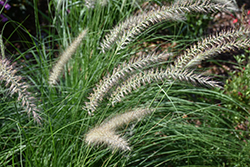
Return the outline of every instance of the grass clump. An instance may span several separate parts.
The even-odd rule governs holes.
[[[196,68],[199,63],[219,54],[238,49],[250,47],[249,30],[243,27],[237,29],[219,32],[201,39],[182,39],[181,30],[169,31],[179,22],[185,25],[187,14],[209,13],[236,10],[236,7],[222,1],[197,1],[189,0],[173,2],[171,6],[164,6],[152,10],[152,5],[144,11],[138,1],[124,1],[109,1],[104,5],[99,1],[93,1],[92,6],[87,6],[88,2],[72,1],[51,1],[49,5],[49,12],[52,26],[46,28],[48,33],[45,39],[33,37],[30,49],[19,55],[16,60],[24,59],[27,53],[33,55],[35,62],[31,63],[25,60],[23,73],[26,77],[32,91],[36,93],[42,103],[41,110],[44,115],[42,126],[37,126],[15,114],[18,110],[12,100],[1,101],[0,116],[0,147],[4,148],[0,152],[0,163],[4,166],[12,165],[21,166],[190,166],[194,165],[207,166],[243,166],[249,163],[249,143],[244,138],[248,132],[242,129],[236,129],[234,120],[227,116],[237,117],[247,122],[249,114],[245,109],[243,114],[225,105],[234,104],[240,108],[245,108],[226,94],[220,93],[223,86],[223,81],[218,81],[209,76],[205,76]],[[143,47],[161,39],[166,44],[177,42],[176,47],[162,51],[158,45],[155,50]],[[155,34],[163,28],[168,34]],[[54,48],[55,43],[60,46],[59,50]],[[58,52],[62,52],[61,56],[56,56]],[[4,90],[9,86],[2,85]],[[59,65],[54,63],[57,58]],[[39,13],[35,7],[34,12]],[[139,14],[134,13],[139,10]]]

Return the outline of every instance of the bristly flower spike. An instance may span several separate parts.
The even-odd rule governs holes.
[[[133,57],[128,61],[130,62],[125,62],[120,66],[119,66],[113,70],[113,74],[106,77],[101,80],[99,84],[97,84],[95,88],[93,90],[94,92],[88,97],[90,101],[85,103],[85,109],[87,109],[89,114],[91,115],[95,111],[99,104],[103,99],[105,95],[109,93],[111,89],[115,88],[116,85],[124,79],[127,75],[131,74],[137,70],[145,69],[151,65],[162,62],[166,61],[167,59],[171,54],[172,53],[164,53],[156,55],[155,53],[151,53],[153,54],[144,55],[137,57]]]
[[[127,141],[116,134],[116,130],[120,128],[124,125],[128,124],[133,121],[138,120],[152,112],[153,111],[147,108],[145,109],[139,108],[116,116],[107,121],[104,121],[101,125],[94,128],[89,131],[86,135],[85,142],[89,145],[93,144],[98,145],[102,144],[102,143],[107,145],[113,149],[113,150],[117,149],[130,151],[131,149],[129,146]]]
[[[63,70],[63,68],[68,61],[75,52],[80,44],[81,44],[82,39],[86,36],[87,32],[87,29],[86,29],[81,33],[79,35],[72,43],[62,54],[60,57],[60,58],[57,63],[56,63],[52,69],[52,71],[49,78],[49,82],[50,86],[56,84],[57,80],[59,77],[59,76]]]
[[[231,50],[250,47],[250,41],[246,36],[250,37],[250,32],[247,28],[241,27],[241,28],[234,30],[223,31],[216,34],[203,39],[203,40],[198,42],[198,44],[194,45],[189,49],[175,61],[175,66],[176,70],[190,68],[200,63],[201,61],[217,55],[223,52],[227,52]]]
[[[32,96],[31,97],[31,93],[27,91],[27,88],[30,86],[26,83],[21,81],[23,77],[16,75],[17,70],[18,72],[17,68],[14,67],[14,65],[10,65],[10,63],[8,60],[0,58],[0,83],[4,81],[5,81],[5,86],[7,87],[10,83],[10,88],[9,86],[10,92],[10,96],[11,96],[15,93],[19,94],[18,95],[18,101],[20,101],[22,102],[22,106],[25,107],[28,114],[29,116],[31,112],[32,114],[34,119],[37,123],[41,124],[41,121],[42,119],[37,112],[39,111],[39,110],[35,104],[36,99]]]
[[[205,13],[219,11],[227,11],[228,9],[226,4],[219,4],[213,3],[209,0],[205,0],[203,1],[199,0],[194,2],[193,0],[181,0],[168,7],[162,7],[156,10],[153,10],[146,13],[145,12],[136,16],[132,16],[130,17],[122,23],[118,25],[113,29],[112,29],[110,34],[106,35],[105,38],[101,44],[102,51],[104,52],[109,49],[116,43],[119,48],[117,50],[123,49],[126,46],[145,30],[157,23],[165,21],[176,21],[185,20],[185,14],[192,12],[200,12]]]
[[[211,81],[209,77],[203,77],[200,75],[195,74],[191,71],[183,70],[177,70],[176,71],[174,67],[170,67],[166,69],[152,69],[135,74],[129,77],[129,79],[125,81],[119,86],[117,88],[112,94],[109,100],[110,100],[113,106],[118,102],[120,102],[123,98],[134,90],[138,89],[143,85],[154,83],[163,82],[172,82],[176,80],[178,80],[182,82],[189,82],[193,84],[200,84],[209,86],[214,87],[220,87],[216,81]]]

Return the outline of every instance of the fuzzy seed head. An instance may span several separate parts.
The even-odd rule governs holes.
[[[79,35],[65,51],[63,52],[58,61],[54,66],[52,69],[52,71],[49,78],[49,82],[50,86],[55,85],[59,77],[59,76],[62,72],[64,67],[69,60],[75,52],[80,44],[81,44],[82,39],[86,36],[87,32],[87,29],[86,29],[81,33]]]
[[[130,151],[131,149],[129,146],[127,141],[118,135],[117,135],[115,131],[119,128],[126,124],[128,124],[133,121],[138,120],[145,116],[145,115],[149,114],[153,111],[149,109],[141,109],[140,108],[121,114],[120,114],[114,117],[109,120],[107,120],[99,126],[96,127],[89,131],[86,135],[85,142],[89,145],[93,144],[98,145],[102,144],[102,143],[107,145],[113,149],[127,150]]]

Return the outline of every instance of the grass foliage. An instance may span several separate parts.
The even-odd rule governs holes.
[[[234,116],[248,124],[249,110],[232,97],[222,92],[222,81],[217,81],[196,71],[196,66],[202,61],[222,53],[250,47],[249,30],[243,27],[235,30],[219,32],[207,37],[194,39],[183,38],[182,34],[185,30],[186,18],[194,15],[234,10],[238,10],[233,1],[211,0],[198,1],[186,0],[173,2],[169,7],[162,2],[149,2],[133,0],[87,1],[68,0],[54,1],[49,2],[49,16],[50,26],[40,27],[37,6],[34,6],[37,27],[37,37],[31,35],[32,43],[26,41],[29,47],[19,55],[10,57],[1,43],[0,76],[1,81],[0,94],[0,165],[5,166],[116,166],[189,166],[197,165],[204,166],[244,166],[250,163],[250,146],[248,140],[249,135],[247,130],[236,128]],[[166,44],[170,44],[169,49],[163,50],[160,45],[153,49],[145,46],[156,41],[162,41]],[[22,70],[18,70],[9,61],[17,62],[18,66],[22,66]],[[25,60],[28,54],[34,57],[33,61]],[[34,111],[30,117],[24,114],[25,109],[29,112]],[[237,106],[237,110],[230,108],[227,104]],[[41,34],[41,29],[47,33],[44,38]],[[185,26],[176,27],[177,22]],[[56,44],[60,46],[58,51],[55,47]],[[144,9],[143,4],[150,5]],[[23,28],[23,33],[29,32]],[[40,109],[31,110],[36,107]],[[167,34],[162,33],[163,29]]]

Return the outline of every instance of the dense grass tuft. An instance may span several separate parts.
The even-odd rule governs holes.
[[[49,1],[49,13],[51,25],[47,27],[40,27],[38,17],[36,17],[38,38],[33,36],[23,28],[20,32],[29,34],[33,41],[22,41],[29,44],[30,48],[16,56],[3,53],[3,45],[1,50],[0,76],[1,80],[0,95],[0,165],[5,166],[106,166],[244,166],[250,163],[250,157],[249,132],[243,128],[238,128],[239,125],[249,126],[249,107],[243,105],[233,97],[223,93],[223,80],[217,81],[211,76],[204,76],[196,67],[200,62],[222,53],[238,49],[245,49],[249,47],[249,30],[243,27],[234,30],[218,32],[202,39],[194,39],[184,38],[181,33],[186,26],[185,18],[202,13],[209,13],[233,10],[238,10],[232,1],[213,0],[197,1],[189,0],[173,2],[170,6],[157,1],[157,5],[150,1],[100,1],[66,1]],[[22,101],[24,108],[33,113],[33,117],[30,121],[21,106]],[[42,118],[41,125],[35,124],[33,120],[41,120],[39,115],[34,114],[36,106]],[[160,42],[170,47],[164,50],[162,45],[158,45],[152,49],[148,46]],[[22,66],[22,70],[18,71],[7,59],[17,62],[18,66]],[[32,63],[25,58],[26,54],[33,55]],[[40,34],[43,28],[47,35],[42,39]],[[35,5],[34,10],[36,16],[40,12]],[[154,6],[164,6],[154,10]],[[239,120],[245,123],[235,122]],[[195,33],[191,31],[187,34]]]

